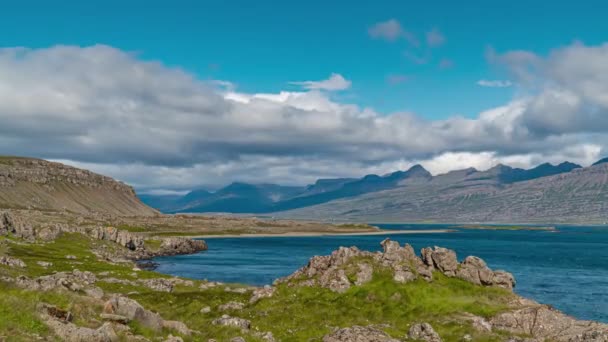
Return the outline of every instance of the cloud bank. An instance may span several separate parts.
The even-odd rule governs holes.
[[[523,95],[502,106],[484,111],[474,118],[454,117],[442,120],[427,120],[414,113],[398,112],[386,115],[373,110],[333,100],[328,91],[348,89],[350,81],[335,73],[328,80],[298,82],[304,91],[285,91],[275,94],[250,94],[238,92],[231,84],[201,81],[186,71],[141,59],[138,55],[102,45],[88,47],[58,46],[43,49],[7,48],[0,50],[0,153],[41,157],[63,161],[114,176],[144,190],[185,189],[198,185],[216,187],[232,181],[268,182],[303,184],[321,177],[360,176],[367,173],[383,173],[421,163],[436,174],[465,166],[487,167],[500,162],[523,166],[567,160],[587,165],[604,154],[608,144],[608,45],[592,46],[575,44],[552,51],[547,57],[523,51],[489,52],[488,59],[508,71]]]

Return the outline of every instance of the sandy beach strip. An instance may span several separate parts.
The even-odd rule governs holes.
[[[294,232],[284,233],[264,234],[266,233],[258,234],[216,234],[200,235],[186,236],[190,238],[203,238],[207,239],[212,238],[237,238],[272,237],[312,237],[335,236],[357,236],[394,235],[417,234],[428,234],[449,233],[454,232],[457,230],[449,229],[433,229],[431,230],[385,230],[369,232]]]

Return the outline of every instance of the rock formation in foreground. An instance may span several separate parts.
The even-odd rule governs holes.
[[[157,211],[147,206],[140,201],[131,187],[114,179],[88,171],[53,162],[30,158],[6,157],[0,157],[0,208],[28,209],[60,211],[67,211],[77,213],[98,213],[122,216],[147,216],[156,215]]]
[[[363,285],[372,280],[374,273],[380,270],[391,270],[394,282],[406,283],[421,279],[432,283],[434,274],[440,273],[451,278],[457,278],[479,286],[494,286],[511,291],[515,285],[515,278],[508,272],[491,270],[481,258],[469,256],[459,263],[455,251],[440,247],[422,248],[419,258],[410,245],[400,246],[398,242],[387,239],[382,242],[383,251],[379,252],[362,251],[355,247],[341,247],[328,256],[316,256],[310,259],[307,265],[288,276],[277,280],[274,285],[285,284],[289,287],[308,286],[320,286],[341,294],[352,287]],[[566,315],[551,307],[512,294],[507,309],[488,319],[463,313],[463,319],[470,322],[475,329],[487,333],[495,332],[507,337],[505,341],[539,342],[543,341],[572,342],[608,342],[608,325],[590,321],[581,321]],[[324,342],[337,342],[400,341],[373,327],[352,326],[340,329],[324,337]],[[411,326],[407,340],[434,342],[443,341],[438,333],[427,323],[422,322]],[[466,334],[462,340],[473,341]]]

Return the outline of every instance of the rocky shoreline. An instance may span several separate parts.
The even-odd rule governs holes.
[[[471,302],[455,312],[448,311],[437,317],[421,311],[407,320],[391,318],[367,320],[343,318],[350,313],[341,313],[332,318],[341,324],[305,328],[320,330],[317,340],[327,342],[406,341],[473,341],[480,339],[489,341],[532,342],[550,341],[565,342],[608,342],[608,324],[577,320],[550,307],[519,296],[511,292],[517,284],[512,274],[501,270],[491,270],[481,258],[469,256],[460,261],[454,251],[438,246],[423,248],[418,255],[409,244],[402,245],[389,239],[382,241],[382,252],[362,251],[355,247],[341,247],[330,255],[313,257],[304,267],[266,287],[247,287],[169,277],[141,269],[140,265],[155,256],[195,253],[208,248],[205,242],[182,237],[153,237],[112,227],[57,224],[34,227],[21,217],[9,211],[0,212],[0,236],[10,236],[10,240],[0,242],[8,248],[9,253],[0,257],[0,284],[35,293],[58,293],[93,309],[89,313],[40,300],[35,304],[35,315],[54,336],[66,341],[232,341],[291,341],[290,335],[310,333],[293,326],[286,330],[278,330],[274,320],[292,316],[283,314],[271,319],[267,317],[300,305],[312,317],[318,314],[314,308],[320,306],[328,310],[340,310],[334,305],[342,300],[354,301],[383,310],[398,310],[402,302],[403,310],[424,300],[408,293],[426,294],[434,301],[435,295],[459,305],[459,296]],[[89,256],[65,255],[42,259],[10,254],[11,248],[34,246],[42,250],[70,234],[77,234],[96,246],[90,250],[96,261]],[[52,271],[62,265],[69,265],[70,270]],[[193,306],[189,314],[183,314],[184,307]],[[88,323],[83,325],[83,316],[88,317]],[[91,261],[94,268],[85,269]],[[306,298],[299,304],[296,298]],[[461,327],[454,331],[449,326]],[[291,324],[289,318],[282,324]]]
[[[126,248],[119,257],[131,260],[144,260],[159,256],[167,256],[196,253],[207,249],[207,244],[202,240],[194,240],[189,238],[179,237],[154,237],[148,241],[154,241],[158,244],[158,248],[151,248],[147,246],[145,237],[140,234],[118,229],[110,226],[105,227],[99,226],[90,227],[82,226],[74,226],[66,224],[57,224],[36,228],[26,222],[21,218],[8,211],[0,212],[0,235],[12,234],[27,241],[34,241],[38,239],[44,241],[51,241],[55,239],[60,235],[64,233],[78,233],[86,235],[99,240],[104,240],[112,242]],[[112,259],[118,257],[115,255],[108,258]]]

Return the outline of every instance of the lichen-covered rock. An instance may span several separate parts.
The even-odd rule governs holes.
[[[241,318],[236,317],[232,317],[228,315],[222,315],[221,317],[216,319],[212,321],[212,324],[216,325],[225,326],[230,326],[238,328],[245,330],[249,330],[251,326],[251,322],[248,320]]]
[[[231,301],[224,304],[219,305],[218,308],[219,311],[228,311],[241,310],[244,308],[245,304],[241,302],[240,302]]]
[[[498,314],[489,321],[493,329],[503,330],[515,334],[526,334],[538,339],[562,342],[604,342],[608,341],[608,326],[600,323],[588,321],[579,321],[545,305],[541,305],[537,304],[532,306]]]
[[[355,285],[362,285],[372,280],[373,274],[373,267],[368,263],[362,262],[364,263],[360,263],[356,266],[358,266],[359,270],[356,275]]]
[[[143,279],[139,280],[140,283],[145,286],[155,291],[164,292],[172,292],[174,287],[173,282],[167,279],[161,278],[154,278],[150,279]]]
[[[323,342],[399,342],[399,340],[391,338],[391,337],[382,331],[372,327],[352,326],[353,327],[339,329],[334,332],[323,337]]]
[[[451,277],[455,276],[458,267],[458,263],[456,253],[452,250],[447,249],[442,247],[435,246],[432,251],[431,258],[433,262],[434,267],[443,273],[447,276]]]
[[[160,249],[158,253],[164,255],[171,255],[190,254],[205,250],[207,250],[207,245],[204,241],[200,240],[195,240],[187,238],[179,237],[172,237],[168,238],[164,238],[161,243]]]
[[[27,240],[31,240],[35,238],[35,231],[32,226],[25,222],[21,219],[9,211],[0,212],[0,235],[14,234],[16,236]]]
[[[7,256],[0,256],[0,265],[3,265],[11,267],[25,268],[27,266],[22,260],[15,258]]]
[[[78,270],[75,270],[71,272],[60,272],[53,274],[32,279],[24,276],[20,276],[15,279],[15,284],[16,286],[30,290],[39,291],[47,291],[57,289],[66,289],[72,291],[81,291],[93,286],[97,280],[95,275],[93,273],[86,271],[82,272]]]
[[[361,285],[372,280],[375,267],[390,268],[393,273],[393,278],[396,282],[405,283],[421,278],[427,281],[433,281],[433,270],[441,272],[447,276],[452,277],[456,276],[462,279],[478,285],[489,286],[497,286],[512,289],[515,284],[515,280],[511,274],[503,271],[492,271],[481,258],[473,257],[467,257],[462,263],[458,264],[456,253],[449,249],[438,247],[422,249],[420,258],[416,255],[413,248],[408,244],[401,246],[395,241],[386,239],[380,243],[384,251],[373,253],[359,250],[355,247],[341,247],[328,256],[316,256],[310,259],[307,265],[289,276],[277,280],[276,283],[287,283],[291,286],[321,286],[336,292],[343,292],[354,285]],[[354,283],[350,281],[354,278]]]
[[[515,287],[516,282],[514,277],[511,273],[504,271],[493,271],[492,285],[500,287],[511,290]]]
[[[479,285],[491,285],[493,282],[494,272],[488,268],[483,260],[477,257],[472,256],[468,256],[460,265],[460,266],[456,272],[457,277],[472,283]]]
[[[252,305],[253,304],[257,302],[263,298],[269,298],[273,296],[276,290],[274,287],[269,286],[265,286],[261,288],[259,288],[254,290],[252,296],[249,301]]]
[[[185,336],[189,336],[192,335],[192,330],[189,329],[185,323],[178,321],[165,320],[162,324],[162,328],[173,330],[180,334]]]
[[[120,340],[110,323],[104,323],[100,328],[95,329],[84,327],[79,327],[72,323],[67,323],[51,319],[44,322],[53,332],[57,336],[63,341],[70,342],[117,342]]]
[[[152,330],[159,331],[163,328],[163,319],[157,314],[143,308],[137,301],[121,296],[115,296],[105,303],[103,311],[107,314],[115,314],[124,316],[133,321],[136,321]]]
[[[434,330],[430,324],[426,323],[421,323],[419,324],[415,324],[411,326],[408,332],[408,338],[410,339],[427,342],[441,342],[442,340],[438,333]]]

